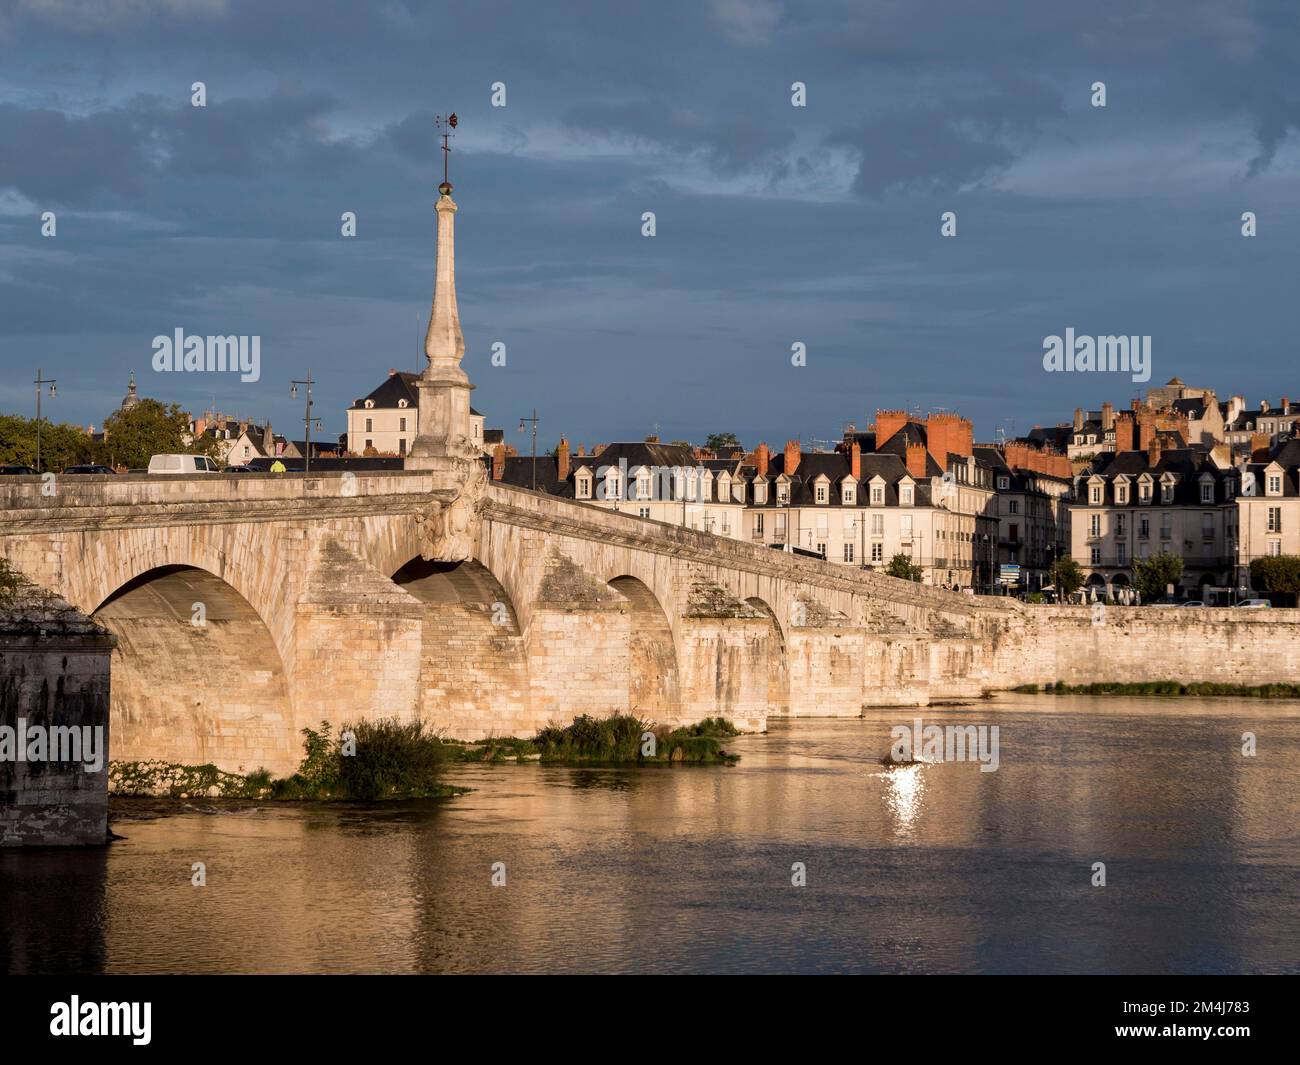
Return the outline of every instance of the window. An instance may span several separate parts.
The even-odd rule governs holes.
[[[883,544],[879,542],[873,542],[871,546],[871,561],[874,563],[883,561]]]
[[[1101,485],[1093,485],[1091,488],[1091,503],[1095,505],[1101,504],[1102,500],[1102,492],[1103,490]]]
[[[1125,537],[1125,515],[1121,513],[1115,515],[1115,537],[1120,538]]]
[[[1268,477],[1268,493],[1273,495],[1280,494],[1282,489],[1281,474],[1270,474]]]
[[[1005,476],[999,476],[997,480],[997,486],[999,490],[1007,490],[1009,487],[1009,478]]]
[[[1270,540],[1268,543],[1268,554],[1273,557],[1277,557],[1281,555],[1281,540]]]
[[[372,432],[373,428],[372,419],[367,417],[365,420],[365,432]]]
[[[1115,498],[1117,504],[1128,504],[1128,487],[1126,483],[1118,481],[1115,485]]]
[[[754,515],[754,531],[756,536],[761,537],[764,531],[764,515],[761,513]]]
[[[1214,521],[1213,514],[1209,513],[1202,514],[1202,535],[1203,539],[1210,540],[1214,539]]]
[[[1201,484],[1201,503],[1209,503],[1213,502],[1213,485],[1210,481]]]
[[[1171,538],[1171,516],[1169,512],[1163,512],[1162,516],[1161,531],[1160,535],[1162,540],[1167,540]]]
[[[1101,514],[1091,514],[1090,518],[1089,535],[1093,537],[1099,537],[1101,534]]]
[[[406,420],[407,418],[403,417],[399,419],[399,431],[405,431],[407,427]]]
[[[1008,501],[1008,514],[1018,514],[1018,501],[1013,499]]]
[[[365,441],[365,448],[369,449],[373,448],[373,443],[372,439],[367,438]]]
[[[872,536],[883,536],[884,514],[872,514],[871,530]]]
[[[904,515],[900,521],[900,539],[904,542],[910,542],[912,538],[912,515]]]
[[[816,545],[816,551],[824,558],[826,558],[827,552],[827,545],[823,542],[818,542]]]
[[[1151,498],[1151,485],[1149,481],[1142,481],[1139,486],[1139,498],[1141,503],[1149,503]]]
[[[651,480],[649,472],[645,470],[640,470],[637,476],[637,499],[647,499],[651,498]]]
[[[407,439],[403,437],[399,439],[399,455],[405,456],[407,452]]]
[[[367,399],[364,404],[366,409],[372,409],[375,405],[373,400]]]
[[[777,487],[777,497],[779,502],[784,504],[789,502],[789,484],[779,483]]]
[[[651,515],[649,507],[638,507],[638,513],[640,517],[648,519]]]
[[[903,485],[900,490],[900,506],[909,506],[913,505],[913,487],[909,485]]]
[[[1117,544],[1117,563],[1120,565],[1125,565],[1127,560],[1126,555],[1126,544],[1122,541]]]
[[[1009,540],[1013,543],[1019,543],[1019,525],[1014,523],[1009,526]]]
[[[872,505],[882,505],[884,501],[883,494],[883,487],[879,486],[872,486],[871,490],[870,501]]]
[[[856,498],[856,485],[852,483],[847,483],[843,486],[842,497],[842,502],[847,505],[851,505],[855,504]]]
[[[1093,566],[1101,565],[1101,551],[1099,547],[1095,546],[1090,549],[1090,561]]]
[[[816,502],[819,504],[826,504],[828,495],[827,490],[827,485],[823,483],[819,483],[816,487]]]
[[[407,399],[399,399],[397,406],[400,408],[405,409],[408,405]],[[369,405],[373,406],[373,402]]]
[[[1144,539],[1149,538],[1150,530],[1150,525],[1149,518],[1144,516],[1139,519],[1139,529],[1138,534],[1139,538]]]
[[[1267,515],[1267,531],[1271,533],[1279,533],[1282,531],[1281,518],[1281,507],[1269,507]]]
[[[576,483],[577,497],[580,499],[589,499],[591,496],[591,479],[589,475],[585,473],[576,478]]]

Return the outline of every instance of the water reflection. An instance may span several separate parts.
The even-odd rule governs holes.
[[[95,852],[0,852],[0,956],[7,971],[220,972],[806,971],[1083,972],[1296,971],[1300,953],[1300,703],[1013,698],[925,712],[925,721],[998,724],[1002,767],[983,774],[975,762],[882,769],[891,724],[912,720],[916,711],[880,711],[862,720],[788,722],[730,744],[743,756],[737,767],[629,769],[519,765],[457,767],[453,780],[476,790],[451,802],[379,806],[265,806],[232,813],[198,809],[156,819],[113,822],[125,840]],[[1260,736],[1259,757],[1240,757],[1240,733]],[[1109,887],[1090,886],[1092,862],[1106,861]],[[207,863],[208,887],[191,886],[191,862]],[[807,868],[807,887],[791,885],[794,862]],[[506,886],[492,887],[494,864],[505,867]]]
[[[922,765],[904,765],[881,771],[884,782],[884,797],[894,819],[894,833],[900,839],[911,839],[913,826],[920,815],[924,795],[925,781],[923,774],[927,767]]]

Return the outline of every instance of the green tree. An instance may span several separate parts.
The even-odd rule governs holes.
[[[192,441],[189,431],[189,416],[178,404],[165,405],[157,400],[144,398],[131,408],[116,411],[105,420],[105,448],[113,464],[134,468],[145,468],[154,454],[179,453],[204,455],[216,459],[218,452],[217,443],[213,438],[205,436]]]
[[[101,446],[78,426],[66,424],[54,424],[42,418],[40,436],[42,470],[60,471],[67,466],[82,463],[96,463],[101,461]],[[0,463],[36,466],[37,421],[17,415],[0,415]]]
[[[913,564],[910,556],[900,552],[892,557],[885,571],[887,575],[901,579],[919,582],[923,579],[923,571],[921,567]]]
[[[716,450],[721,447],[736,447],[740,446],[740,442],[737,436],[733,433],[728,432],[726,433],[717,433],[711,434],[707,437],[705,445],[707,448]]]
[[[1300,556],[1292,555],[1281,555],[1253,559],[1250,566],[1252,588],[1270,593],[1300,594]]]
[[[1183,573],[1184,567],[1183,559],[1178,555],[1162,551],[1161,553],[1144,560],[1136,560],[1134,567],[1134,584],[1145,602],[1150,602],[1165,595],[1168,585],[1178,585]]]
[[[1058,558],[1052,568],[1052,579],[1059,597],[1063,599],[1073,596],[1083,584],[1084,580],[1082,570],[1077,561],[1070,557]]]

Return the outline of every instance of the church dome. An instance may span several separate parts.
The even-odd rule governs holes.
[[[134,375],[134,371],[131,371],[127,394],[123,399],[120,405],[120,409],[124,410],[128,410],[139,404],[139,397],[137,393],[137,388]]]

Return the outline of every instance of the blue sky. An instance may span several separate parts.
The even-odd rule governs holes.
[[[747,442],[832,438],[882,407],[954,408],[975,420],[977,439],[1067,419],[1075,406],[1125,405],[1141,388],[1124,375],[1043,373],[1043,337],[1058,333],[1151,335],[1154,384],[1173,376],[1257,401],[1300,395],[1292,317],[1300,220],[1297,199],[1300,19],[1294,4],[1233,2],[954,3],[761,0],[571,4],[193,0],[9,0],[0,14],[0,409],[30,413],[35,366],[60,380],[50,417],[98,425],[121,398],[131,368],[146,396],[262,417],[299,436],[302,405],[289,398],[289,380],[312,370],[327,435],[344,430],[344,408],[395,368],[418,370],[434,272],[434,201],[441,174],[432,115],[454,109],[462,119],[451,164],[458,205],[458,294],[475,405],[522,447],[518,417],[537,406],[543,442],[689,437],[730,429]],[[176,330],[262,336],[262,378],[152,373],[151,338]],[[340,237],[341,212],[358,214],[358,237]],[[957,212],[957,237],[940,237],[942,212]],[[1257,213],[1259,236],[1241,236],[1241,212]],[[57,213],[57,237],[41,237],[41,212]],[[192,82],[206,83],[208,107],[190,106]],[[791,107],[792,82],[807,84],[807,107]],[[490,106],[492,83],[505,82],[507,107]],[[807,366],[790,365],[792,343],[807,344]],[[1090,105],[1094,81],[1106,83],[1107,107]],[[489,365],[495,341],[507,344],[507,366]],[[640,235],[644,211],[656,213],[657,236]]]

